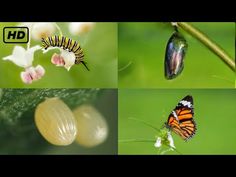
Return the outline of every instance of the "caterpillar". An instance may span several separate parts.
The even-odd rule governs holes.
[[[50,47],[59,47],[64,49],[62,50],[67,50],[74,53],[76,58],[75,59],[75,64],[77,64],[82,63],[86,68],[89,72],[89,70],[86,64],[83,60],[84,59],[84,55],[83,51],[80,46],[80,44],[76,41],[67,37],[63,36],[59,36],[53,35],[55,36],[45,37],[47,38],[42,38],[42,47],[46,50]]]

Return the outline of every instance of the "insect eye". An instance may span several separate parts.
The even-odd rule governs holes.
[[[178,76],[182,71],[184,67],[184,58],[188,47],[187,42],[183,36],[178,32],[174,32],[170,38],[167,43],[165,57],[165,75],[166,79],[172,79]]]

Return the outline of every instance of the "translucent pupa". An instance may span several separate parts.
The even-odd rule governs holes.
[[[38,105],[35,111],[35,120],[36,126],[43,137],[49,142],[54,145],[64,146],[67,145],[71,144],[75,139],[77,134],[77,129],[75,117],[70,109],[63,101],[56,97],[54,98],[49,98],[47,99],[43,102]]]
[[[188,46],[187,42],[183,36],[177,31],[175,31],[168,41],[166,48],[165,59],[165,76],[167,80],[172,79],[178,76],[182,71],[184,67],[184,59]]]

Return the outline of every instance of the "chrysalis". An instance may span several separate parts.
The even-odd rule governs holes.
[[[177,31],[176,30],[170,38],[167,44],[165,56],[165,75],[166,79],[172,79],[178,76],[182,71],[184,67],[184,65],[183,61],[188,47],[187,42],[183,36]]]

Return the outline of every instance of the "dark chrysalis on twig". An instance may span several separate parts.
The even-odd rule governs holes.
[[[184,67],[184,58],[188,47],[187,42],[183,36],[179,33],[176,26],[173,27],[175,27],[175,31],[172,35],[168,41],[166,48],[165,59],[165,76],[167,80],[172,79],[178,76],[182,71]]]

